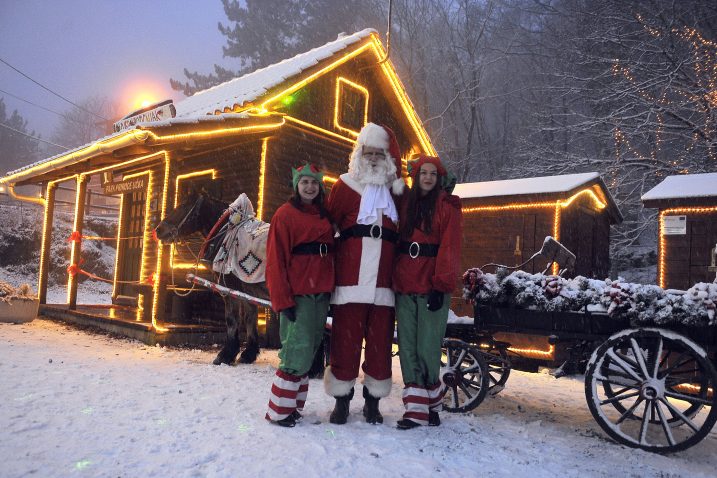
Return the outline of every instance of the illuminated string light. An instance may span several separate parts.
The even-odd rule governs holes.
[[[157,241],[156,277],[153,286],[153,292],[152,311],[151,315],[153,328],[158,332],[166,332],[168,329],[158,324],[158,320],[159,312],[158,308],[160,291],[161,287],[162,257],[165,246],[162,241]],[[166,217],[167,200],[169,185],[171,162],[171,158],[169,153],[164,151],[165,160],[164,177],[162,193],[160,221]]]
[[[364,100],[363,122],[362,127],[368,122],[369,100],[369,93],[368,89],[361,85],[351,81],[343,77],[338,77],[336,83],[334,113],[333,122],[337,130],[345,132],[354,137],[358,137],[359,132],[347,127],[343,126],[340,121],[342,100],[342,93],[345,88],[353,89],[363,96]]]
[[[145,207],[141,257],[140,264],[139,280],[142,284],[146,279],[147,263],[147,252],[152,241],[151,234],[149,230],[150,223],[151,203],[151,199],[154,187],[154,175],[151,169],[145,171],[124,175],[123,179],[131,179],[145,175],[148,177],[146,197],[145,198]],[[144,310],[144,294],[139,294],[138,301],[138,311]],[[117,258],[120,246],[118,241],[118,248],[116,254]],[[123,213],[120,210],[120,215]],[[114,285],[116,286],[116,281]]]
[[[119,265],[120,247],[123,247],[121,242],[122,225],[124,202],[124,193],[120,197],[120,202],[118,218],[117,235],[117,245],[115,253],[115,261],[113,279],[112,296],[113,298],[117,296],[117,285],[119,270]]]
[[[0,183],[5,183],[9,185],[27,177],[50,171],[64,164],[74,164],[74,160],[79,161],[90,158],[96,155],[110,153],[118,149],[140,143],[149,142],[155,144],[184,140],[190,140],[211,137],[233,135],[250,132],[258,132],[277,129],[286,123],[281,116],[277,122],[263,123],[239,127],[189,132],[180,134],[160,135],[148,130],[142,130],[134,129],[122,132],[117,136],[109,139],[96,142],[86,147],[25,169],[0,179]],[[114,164],[85,173],[87,175],[100,171],[112,169],[141,160],[142,157],[119,164]]]
[[[518,203],[496,206],[487,206],[463,207],[462,212],[466,214],[481,212],[490,212],[516,210],[535,208],[554,208],[552,234],[556,241],[560,241],[561,210],[570,206],[579,197],[586,195],[590,198],[594,206],[599,210],[601,210],[607,207],[607,202],[599,197],[592,188],[586,188],[574,194],[567,199],[562,201],[546,202]],[[552,267],[552,274],[557,275],[559,271],[559,265],[555,262]]]
[[[536,358],[541,358],[548,359],[552,358],[555,350],[555,345],[550,345],[548,350],[543,350],[530,348],[526,348],[508,347],[507,351],[508,350],[514,353],[525,356]]]
[[[258,196],[257,219],[261,221],[263,216],[264,208],[264,190],[265,184],[266,166],[267,156],[268,142],[268,138],[264,138],[262,142],[260,164],[260,178],[258,192]]]
[[[175,182],[175,190],[173,206],[175,208],[179,205],[180,182],[185,179],[208,175],[211,175],[212,180],[216,180],[216,168],[209,169],[183,174],[177,176]],[[170,268],[187,269],[192,268],[197,264],[193,263],[187,263],[179,262],[175,264],[176,247],[173,242],[170,247]],[[206,269],[206,267],[198,264],[199,268]]]
[[[660,211],[659,218],[659,263],[658,267],[659,275],[658,281],[660,287],[664,289],[666,286],[666,262],[667,258],[666,247],[666,242],[664,228],[665,217],[669,215],[696,214],[704,214],[717,213],[717,206],[713,207],[691,207],[671,208]]]
[[[355,143],[355,139],[350,138],[325,129],[310,123],[302,121],[297,118],[288,115],[284,116],[285,120],[308,128],[327,135],[333,138],[341,140],[349,143],[353,145]]]

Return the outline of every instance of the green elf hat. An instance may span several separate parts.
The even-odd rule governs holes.
[[[292,184],[295,191],[297,190],[297,186],[301,176],[308,176],[312,177],[317,180],[323,193],[325,194],[325,190],[323,180],[324,175],[318,167],[313,164],[307,163],[302,167],[296,169],[292,167]]]

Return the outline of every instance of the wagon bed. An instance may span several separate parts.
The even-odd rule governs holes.
[[[553,311],[476,305],[474,324],[449,324],[444,342],[445,368],[473,372],[449,377],[446,403],[449,411],[466,411],[479,405],[485,396],[498,393],[507,381],[511,366],[509,343],[497,341],[494,336],[501,332],[521,335],[546,337],[550,344],[567,346],[572,352],[569,361],[581,358],[587,362],[585,374],[585,390],[588,406],[593,416],[604,431],[615,440],[628,446],[656,452],[670,452],[685,449],[699,442],[709,433],[717,419],[715,353],[717,349],[717,327],[674,324],[664,326],[636,324],[624,317],[612,317],[602,311]],[[479,389],[482,383],[486,383],[486,390]]]

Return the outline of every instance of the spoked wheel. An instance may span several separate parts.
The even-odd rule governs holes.
[[[617,441],[628,446],[655,452],[671,452],[686,449],[702,440],[710,431],[717,420],[717,396],[714,392],[717,381],[717,372],[701,347],[679,334],[658,329],[647,328],[622,331],[612,336],[594,352],[586,370],[585,391],[589,408],[594,418],[606,433]]]
[[[467,412],[478,406],[484,399],[488,392],[489,384],[488,366],[483,358],[484,354],[478,351],[465,342],[454,339],[443,339],[441,379],[446,386],[446,393],[444,397],[444,409],[449,412]]]
[[[486,363],[488,372],[489,384],[488,394],[494,396],[503,390],[510,374],[511,365],[510,360],[505,348],[495,348],[489,351],[479,350]]]

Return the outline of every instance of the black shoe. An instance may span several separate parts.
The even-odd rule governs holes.
[[[397,422],[397,424],[396,428],[400,430],[406,430],[415,428],[421,426],[420,424],[413,421],[409,419],[402,419]]]
[[[294,417],[292,418],[297,422],[301,421],[303,419],[303,415],[297,410],[295,410],[291,413],[290,417]]]
[[[379,410],[378,404],[380,399],[376,398],[371,395],[365,386],[363,389],[363,396],[365,399],[365,403],[363,409],[363,415],[367,423],[372,424],[383,424],[383,417]]]
[[[277,421],[273,421],[273,419],[271,422],[277,425],[288,428],[295,427],[296,423],[296,421],[293,415],[293,413],[285,418]]]
[[[429,411],[428,426],[439,426],[441,423],[440,417],[438,412],[434,411]]]
[[[336,397],[336,401],[334,409],[331,414],[329,419],[330,423],[335,424],[346,424],[349,413],[350,402],[353,397],[353,387],[347,396]]]

